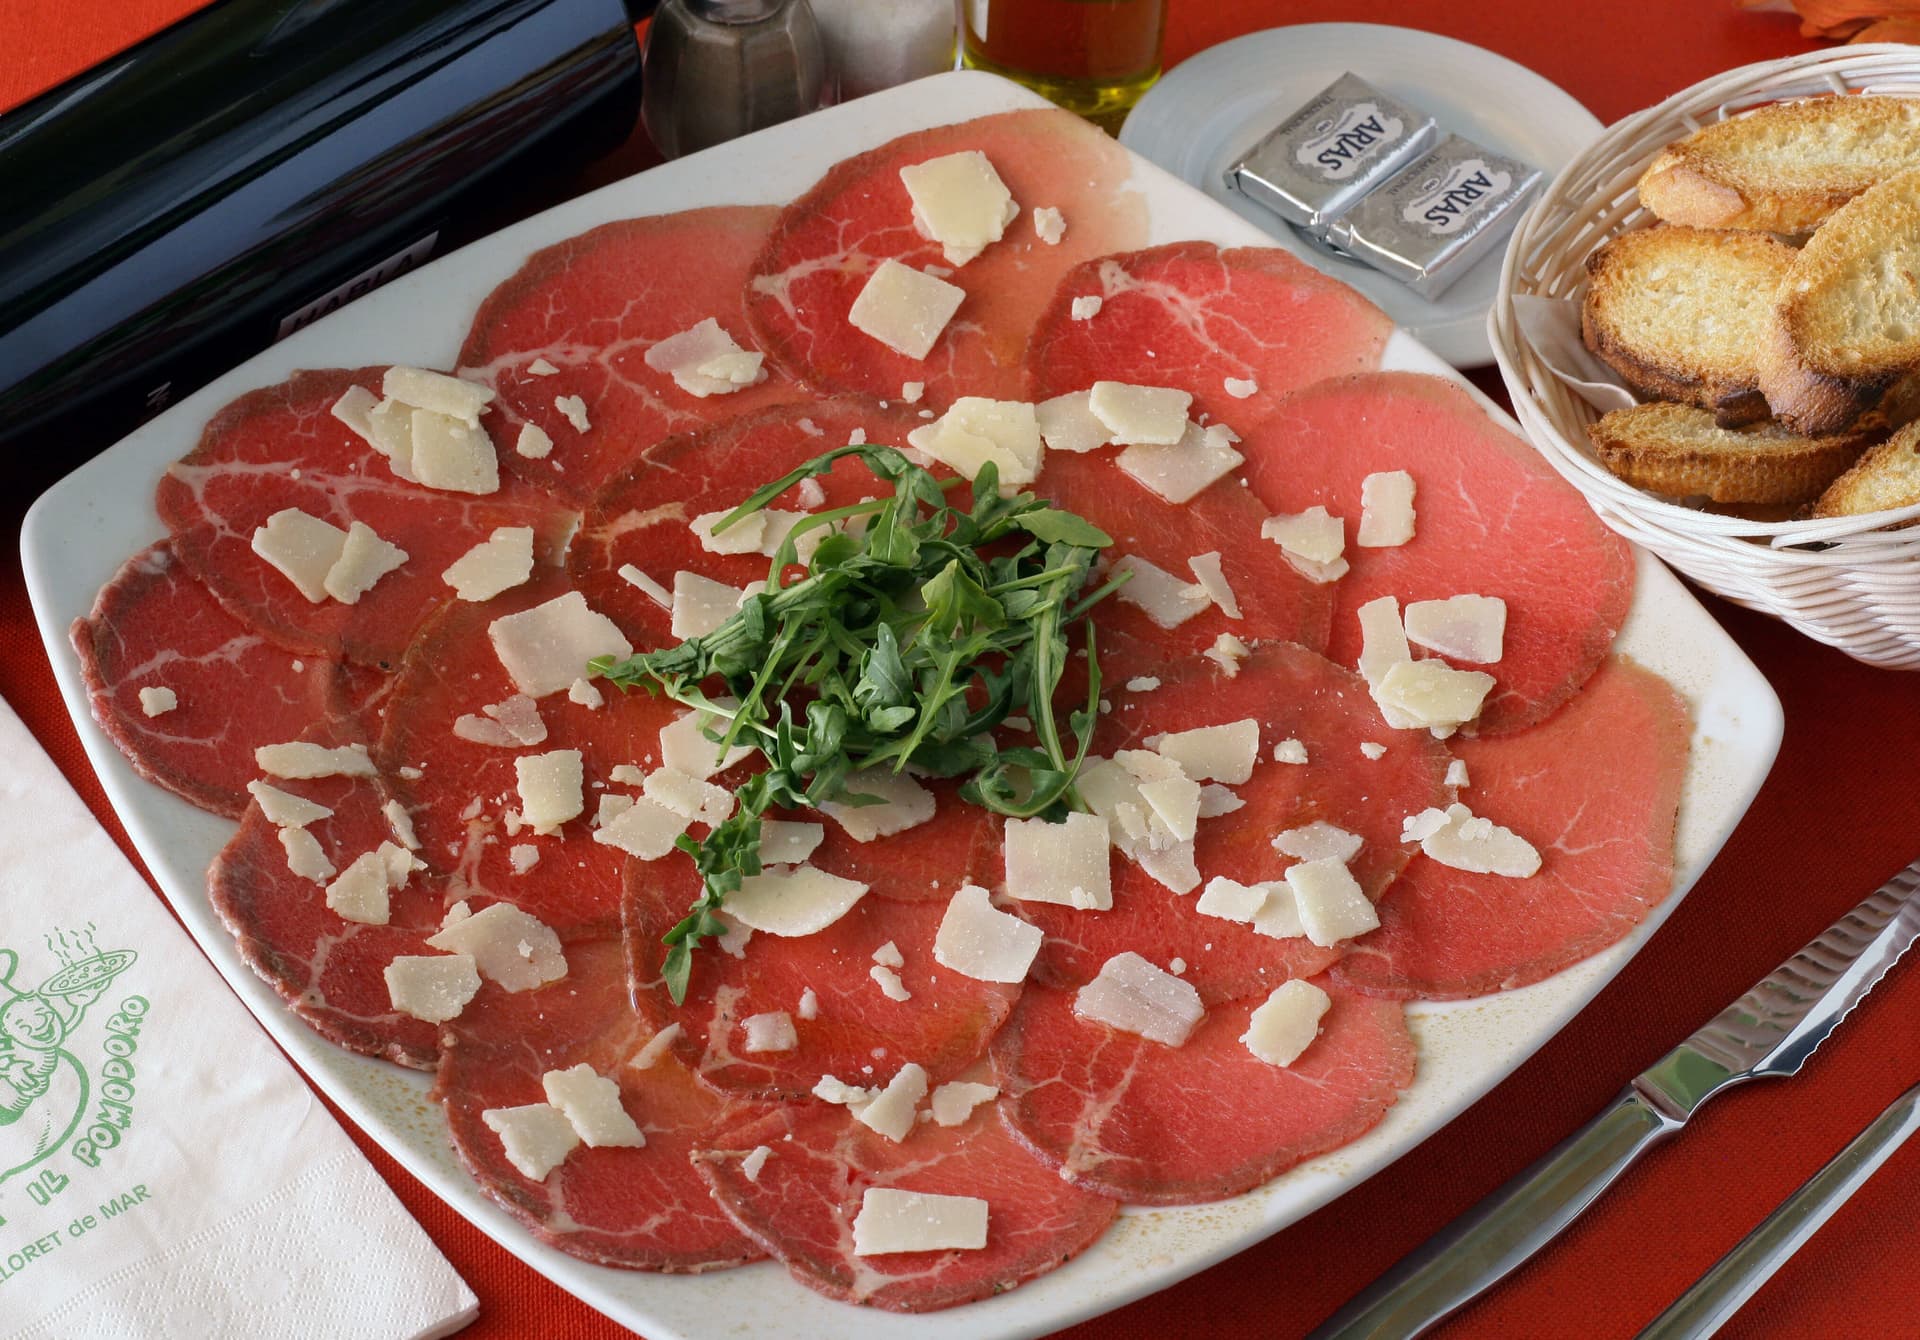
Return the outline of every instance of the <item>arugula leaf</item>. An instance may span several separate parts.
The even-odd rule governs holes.
[[[1094,561],[1112,540],[1085,520],[1021,491],[1001,497],[997,470],[988,463],[964,493],[962,480],[937,478],[890,446],[854,444],[824,453],[758,489],[716,524],[718,531],[766,506],[795,484],[856,457],[892,494],[813,514],[794,527],[770,561],[765,589],[719,627],[700,637],[621,660],[598,658],[588,668],[623,689],[638,688],[713,714],[716,751],[741,743],[756,750],[765,766],[738,788],[735,813],[699,840],[685,835],[675,844],[691,856],[702,879],[702,894],[664,937],[663,981],[675,1002],[684,1001],[698,945],[728,929],[719,912],[744,878],[760,873],[760,817],[773,808],[880,802],[845,788],[855,774],[876,769],[962,779],[962,798],[1004,814],[1057,817],[1080,802],[1073,788],[1097,722],[1100,675],[1088,611],[1126,579],[1094,583]],[[1052,703],[1071,650],[1084,626],[1089,696],[1066,718],[1073,746],[1064,742]],[[991,733],[1007,715],[1025,712],[1032,722],[1036,745],[1002,749]],[[794,537],[830,528],[802,568]]]

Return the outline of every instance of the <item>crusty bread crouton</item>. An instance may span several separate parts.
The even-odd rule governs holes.
[[[1588,429],[1598,455],[1609,470],[1633,486],[1673,498],[1704,497],[1721,504],[1799,504],[1812,499],[1859,456],[1871,438],[1861,433],[1808,439],[1770,421],[1733,430],[1716,425],[1712,415],[1695,407],[1666,403],[1650,403],[1608,413]]]

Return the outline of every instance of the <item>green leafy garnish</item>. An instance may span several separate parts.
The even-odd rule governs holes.
[[[967,801],[1009,816],[1058,818],[1078,801],[1072,787],[1094,732],[1100,686],[1095,638],[1086,611],[1120,586],[1124,576],[1087,591],[1096,557],[1112,540],[1091,523],[1025,492],[1002,499],[994,466],[984,465],[961,504],[949,500],[967,481],[938,479],[891,447],[859,443],[827,452],[761,488],[714,526],[717,535],[804,479],[826,474],[844,457],[858,457],[893,493],[811,515],[793,527],[770,562],[766,586],[718,629],[679,644],[616,662],[602,657],[589,668],[623,688],[640,687],[710,714],[716,757],[735,744],[756,748],[767,765],[738,790],[736,811],[699,842],[684,834],[676,844],[693,857],[704,887],[686,917],[667,933],[663,977],[676,1004],[684,1000],[696,947],[727,929],[715,914],[746,877],[759,874],[761,817],[769,808],[864,802],[845,787],[852,775],[874,768],[965,779],[960,792]],[[1086,648],[1088,685],[1085,702],[1068,716],[1069,749],[1054,711],[1053,697],[1075,642]],[[1006,716],[1028,714],[1037,745],[1002,749],[991,733]],[[830,527],[795,580],[799,538]]]

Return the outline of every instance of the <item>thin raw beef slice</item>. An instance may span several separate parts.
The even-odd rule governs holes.
[[[830,1297],[900,1312],[929,1311],[988,1298],[1064,1264],[1103,1234],[1118,1210],[1115,1201],[1069,1185],[1023,1149],[996,1119],[994,1103],[976,1107],[963,1123],[950,1128],[922,1121],[898,1144],[856,1122],[843,1107],[809,1103],[734,1119],[707,1136],[694,1160],[718,1202],[745,1232],[785,1265],[798,1281]],[[987,1244],[979,1249],[854,1254],[852,1228],[869,1187],[986,1200]],[[768,1151],[754,1176],[746,1175],[746,1160],[760,1147]]]
[[[1536,875],[1522,879],[1462,872],[1417,855],[1379,906],[1383,926],[1360,940],[1334,971],[1335,979],[1356,990],[1394,997],[1463,998],[1529,985],[1613,944],[1629,934],[1671,890],[1677,808],[1687,766],[1690,723],[1686,705],[1666,680],[1628,661],[1613,657],[1572,701],[1544,723],[1518,734],[1457,741],[1471,781],[1461,798],[1476,814],[1514,831],[1538,848],[1543,864]]]
[[[644,1068],[634,1065],[651,1035],[627,1004],[621,953],[616,940],[570,942],[565,977],[517,994],[487,988],[446,1026],[445,1046],[434,1092],[444,1109],[455,1151],[485,1192],[542,1241],[582,1260],[630,1269],[685,1273],[727,1268],[757,1258],[761,1253],[718,1208],[689,1160],[705,1131],[727,1111],[724,1103],[700,1086],[671,1056],[658,1056]],[[547,1102],[543,1074],[582,1064],[619,1084],[621,1105],[644,1136],[644,1146],[577,1146],[539,1182],[509,1164],[499,1135],[484,1123],[484,1111]]]
[[[1220,248],[1212,243],[1188,241],[1088,261],[1066,276],[1035,327],[1026,358],[1030,398],[1036,401],[1086,388],[1101,380],[1177,388],[1194,394],[1190,415],[1200,422],[1222,422],[1243,433],[1272,413],[1285,395],[1322,379],[1377,369],[1392,327],[1391,319],[1358,293],[1277,248]],[[1073,304],[1097,298],[1098,310],[1090,317],[1074,317]]]
[[[384,368],[354,370],[303,371],[278,384],[247,393],[226,406],[208,425],[194,451],[168,469],[157,490],[157,508],[170,529],[176,555],[236,617],[274,643],[295,651],[337,655],[360,664],[392,668],[426,617],[453,596],[441,573],[498,527],[533,527],[537,563],[556,564],[573,517],[524,484],[504,476],[496,493],[477,495],[432,490],[395,477],[387,460],[329,412],[344,392],[357,385],[379,395]],[[343,530],[359,520],[409,556],[351,605],[332,599],[311,603],[287,577],[251,550],[254,531],[278,511],[296,508]]]
[[[1146,205],[1125,186],[1132,170],[1129,155],[1103,133],[1063,110],[1039,109],[1004,113],[906,135],[835,165],[818,184],[783,210],[750,279],[749,310],[757,346],[801,381],[822,393],[855,392],[894,401],[908,382],[924,384],[924,405],[937,411],[958,395],[1021,399],[1023,350],[1043,307],[1064,273],[1088,258],[1140,245],[1146,236]],[[1000,240],[960,267],[947,266],[943,247],[918,233],[900,169],[968,149],[983,152],[1021,209]],[[886,259],[934,272],[967,295],[924,361],[897,352],[847,322],[847,314],[873,271]],[[1066,231],[1055,245],[1035,234],[1034,210],[1058,208]]]
[[[744,303],[748,272],[778,211],[770,206],[724,206],[611,222],[538,252],[483,300],[457,361],[462,375],[476,378],[498,391],[497,412],[488,419],[503,468],[573,505],[581,505],[652,443],[797,397],[801,389],[775,369],[758,385],[700,398],[644,361],[653,345],[711,318],[751,353]],[[515,449],[524,422],[540,427],[554,445],[547,455],[529,458]],[[555,404],[576,395],[586,407],[589,426],[583,433]]]
[[[1344,665],[1355,665],[1361,644],[1357,609],[1381,595],[1406,603],[1469,594],[1501,598],[1507,605],[1503,656],[1495,664],[1469,667],[1491,672],[1496,682],[1471,730],[1489,734],[1517,730],[1547,717],[1578,690],[1605,657],[1631,603],[1635,583],[1632,552],[1532,447],[1496,423],[1466,389],[1438,377],[1406,372],[1384,372],[1319,383],[1288,398],[1273,415],[1245,435],[1243,472],[1259,501],[1274,513],[1298,513],[1318,504],[1346,522],[1348,573],[1333,584],[1336,602],[1328,656]],[[1414,538],[1396,547],[1362,548],[1355,543],[1365,476],[1398,469],[1410,473],[1416,486]]]
[[[100,592],[90,615],[70,630],[95,719],[141,775],[201,808],[237,819],[249,806],[246,784],[258,775],[253,752],[257,746],[290,740],[343,707],[365,705],[380,691],[379,677],[319,655],[296,655],[278,647],[236,620],[162,542],[130,559]],[[172,690],[174,707],[149,717],[140,700],[141,689]]]
[[[1307,1159],[1349,1143],[1376,1125],[1414,1078],[1415,1049],[1399,1003],[1363,996],[1318,979],[1332,1000],[1317,1037],[1290,1067],[1278,1067],[1254,1056],[1240,1039],[1263,995],[1214,1006],[1181,1046],[1172,1047],[1077,1017],[1074,992],[1031,986],[992,1049],[1006,1120],[1023,1143],[1074,1185],[1132,1203],[1170,1205],[1221,1200],[1250,1190]]]

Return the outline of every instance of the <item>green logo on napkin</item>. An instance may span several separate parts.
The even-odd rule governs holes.
[[[67,1143],[85,1117],[90,1093],[89,1072],[66,1046],[89,1007],[98,1001],[108,984],[136,960],[131,950],[99,951],[90,925],[85,931],[47,936],[47,945],[63,966],[33,989],[13,980],[20,961],[12,949],[0,949],[0,1184],[45,1160]],[[144,1015],[146,1000],[134,996],[122,1005],[121,1014]]]

